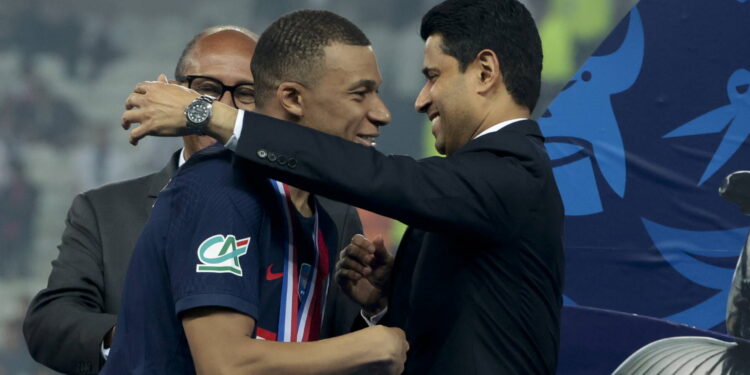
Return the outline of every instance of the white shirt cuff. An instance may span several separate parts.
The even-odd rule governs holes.
[[[185,150],[183,147],[180,151],[180,155],[178,161],[178,168],[183,166],[186,162],[185,154]]]
[[[386,313],[388,311],[388,307],[387,306],[379,312],[373,315],[368,319],[365,315],[363,310],[360,311],[362,317],[365,321],[370,327],[377,325]]]
[[[104,348],[104,343],[103,340],[100,346],[100,351],[103,358],[106,361],[110,352],[110,348]]]
[[[238,109],[233,132],[233,135],[229,139],[225,145],[225,147],[233,151],[235,151],[242,131],[244,115],[244,111]]]

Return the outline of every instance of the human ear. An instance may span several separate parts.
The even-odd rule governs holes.
[[[473,63],[478,73],[478,77],[479,89],[482,93],[495,87],[498,83],[502,81],[502,75],[500,62],[494,51],[485,48],[478,53]]]
[[[298,118],[303,116],[304,114],[303,95],[304,87],[296,82],[282,82],[276,90],[276,96],[282,108],[292,116]]]

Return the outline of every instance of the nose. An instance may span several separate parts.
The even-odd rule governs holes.
[[[431,103],[431,98],[429,94],[428,84],[426,82],[416,99],[414,106],[416,111],[422,113],[426,113]]]
[[[391,114],[385,104],[382,100],[379,95],[375,94],[373,106],[368,113],[368,117],[373,124],[377,126],[384,126],[388,124],[391,120]]]
[[[230,106],[234,108],[238,108],[234,102],[231,90],[224,90],[220,96],[217,100],[222,103]]]

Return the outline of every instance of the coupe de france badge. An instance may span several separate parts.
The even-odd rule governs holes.
[[[236,239],[234,235],[223,235],[217,234],[206,239],[200,245],[197,252],[198,258],[201,263],[196,265],[196,272],[215,273],[232,273],[239,276],[243,275],[239,258],[246,254],[250,241],[250,237],[240,239]]]

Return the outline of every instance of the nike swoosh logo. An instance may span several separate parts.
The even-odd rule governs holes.
[[[273,264],[272,264],[268,266],[266,274],[266,281],[270,281],[282,278],[285,274],[283,272],[275,273],[271,271]]]

